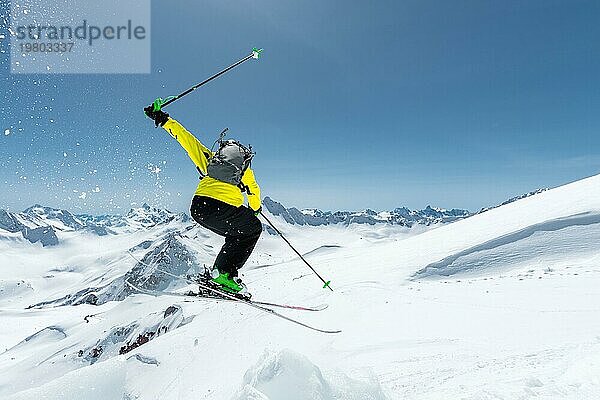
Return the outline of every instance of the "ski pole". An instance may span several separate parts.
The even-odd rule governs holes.
[[[333,290],[330,285],[330,281],[325,281],[319,274],[307,261],[292,245],[287,239],[272,223],[261,210],[260,214],[267,222],[278,234],[290,247],[300,258],[315,274],[324,284],[323,288],[329,288],[332,292]]]
[[[252,58],[259,59],[263,49],[253,48],[252,52],[247,56],[243,58],[226,68],[208,78],[201,82],[191,87],[178,95],[174,96],[170,96],[165,99],[158,98],[153,102],[154,111],[158,111],[172,103],[178,100],[200,87],[222,75],[243,63]]]

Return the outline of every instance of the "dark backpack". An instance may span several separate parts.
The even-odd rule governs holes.
[[[220,141],[219,148],[210,159],[207,168],[207,176],[217,180],[241,187],[241,180],[244,173],[249,166],[254,155],[252,151],[237,141],[231,139]]]

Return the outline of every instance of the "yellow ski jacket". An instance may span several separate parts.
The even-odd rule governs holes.
[[[217,180],[206,175],[209,160],[214,154],[179,123],[170,117],[163,127],[169,134],[175,138],[186,151],[188,155],[205,177],[200,182],[196,190],[195,195],[213,198],[234,206],[239,207],[244,204],[244,197],[241,190],[238,186]],[[242,177],[241,183],[249,189],[246,193],[250,208],[256,211],[261,207],[260,193],[260,189],[255,179],[254,174],[251,168],[247,168]]]

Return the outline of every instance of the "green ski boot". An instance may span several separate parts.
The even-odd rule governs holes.
[[[234,294],[238,294],[242,295],[247,293],[247,288],[238,277],[230,277],[228,273],[221,273],[216,269],[211,272],[211,281],[219,286],[220,290]]]

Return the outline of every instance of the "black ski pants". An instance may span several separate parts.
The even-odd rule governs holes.
[[[232,276],[237,276],[237,272],[245,263],[254,249],[262,231],[262,224],[250,208],[243,206],[237,207],[209,197],[194,196],[190,210],[192,218],[202,226],[217,234],[225,237],[225,242],[214,263],[214,267],[223,273],[228,273]]]

